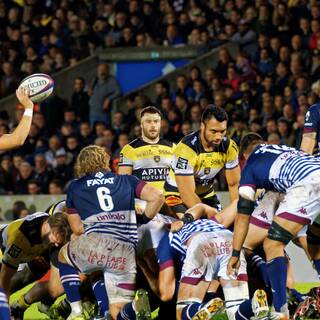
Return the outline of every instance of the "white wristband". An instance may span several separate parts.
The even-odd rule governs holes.
[[[32,117],[33,115],[33,109],[29,108],[26,108],[24,112],[24,116],[27,116]]]

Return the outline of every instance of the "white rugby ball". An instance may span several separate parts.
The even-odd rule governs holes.
[[[29,97],[32,102],[40,102],[46,99],[53,91],[54,86],[54,82],[52,78],[48,75],[47,74],[37,73],[38,74],[33,74],[23,79],[19,87],[24,87],[28,89],[29,91]]]

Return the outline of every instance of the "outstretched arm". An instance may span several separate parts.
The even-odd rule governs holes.
[[[32,121],[33,109],[33,102],[29,98],[27,89],[19,88],[16,92],[17,97],[20,103],[24,106],[25,110],[24,114],[19,124],[12,133],[4,135],[0,137],[0,150],[7,150],[15,148],[21,146],[25,141],[29,133]]]

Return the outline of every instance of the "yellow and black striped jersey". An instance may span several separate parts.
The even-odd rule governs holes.
[[[61,213],[66,213],[66,200],[62,200],[58,202],[53,204],[49,207],[47,208],[45,212],[49,214],[50,216],[55,214],[56,213],[60,212]]]
[[[214,150],[209,152],[205,151],[200,140],[200,132],[196,131],[186,136],[179,142],[174,150],[172,165],[164,187],[165,189],[166,195],[177,195],[179,194],[176,183],[175,176],[181,175],[188,176],[194,176],[196,188],[196,194],[201,198],[205,198],[212,195],[214,193],[213,188],[214,179],[221,169],[232,169],[238,166],[238,148],[235,142],[231,139],[225,137],[220,144]]]
[[[151,144],[143,141],[143,140],[139,138],[134,140],[122,148],[120,155],[120,159],[119,166],[131,166],[133,175],[146,182],[150,182],[155,187],[162,190],[171,165],[174,144],[161,138],[157,144]]]
[[[3,227],[0,231],[0,242],[2,253],[3,253],[2,262],[12,268],[18,268],[19,264],[28,262],[44,253],[49,249],[48,245],[44,245],[41,235],[41,229],[43,222],[49,217],[48,213],[38,212],[21,219],[16,220]]]

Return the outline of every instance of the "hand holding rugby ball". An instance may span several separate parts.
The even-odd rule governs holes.
[[[21,87],[26,88],[29,92],[29,97],[32,102],[40,102],[46,99],[53,91],[54,86],[54,82],[52,78],[48,75],[47,74],[37,73],[38,74],[33,74],[23,79],[19,87],[20,88]]]

